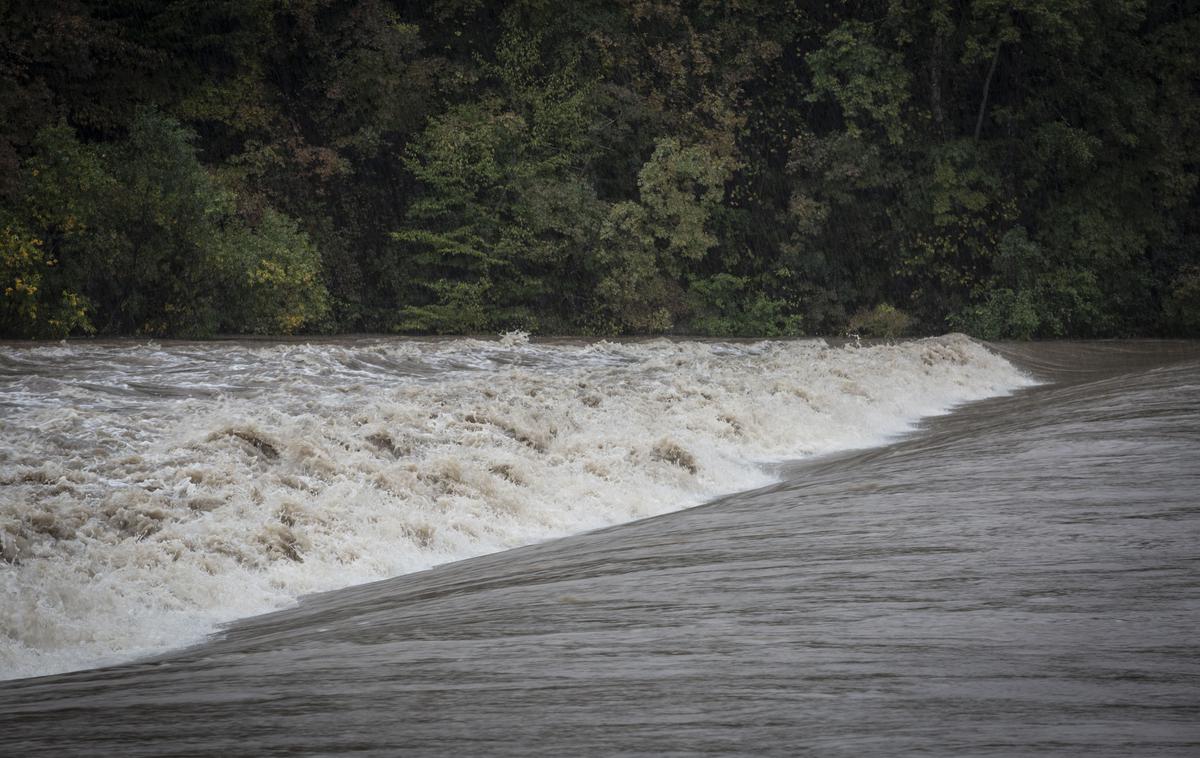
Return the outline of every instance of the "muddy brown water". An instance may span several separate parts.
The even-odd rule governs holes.
[[[973,403],[890,446],[784,466],[782,483],[662,516],[308,598],[299,607],[237,623],[220,640],[146,662],[0,684],[0,732],[5,755],[377,754],[382,755],[986,755],[1195,756],[1200,752],[1200,350],[1190,343],[1118,342],[995,346],[1004,355],[1047,381],[1011,396]]]

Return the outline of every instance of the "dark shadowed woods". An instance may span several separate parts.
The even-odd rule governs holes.
[[[956,329],[986,338],[1196,334],[1200,329],[1200,128],[1200,11],[1197,2],[1156,0],[870,0],[824,4],[765,0],[570,0],[559,2],[272,0],[0,0],[0,335],[43,338],[95,334],[175,335],[354,331],[463,333],[512,329],[597,335],[647,333],[772,336],[840,333],[885,336]]]

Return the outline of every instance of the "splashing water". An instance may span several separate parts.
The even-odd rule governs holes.
[[[896,345],[834,347],[820,341],[737,343],[667,341],[579,344],[531,343],[524,334],[488,341],[345,340],[313,345],[256,343],[90,344],[0,349],[0,678],[38,675],[130,659],[198,642],[226,621],[291,605],[299,596],[427,568],[437,564],[696,505],[715,496],[771,483],[769,463],[878,444],[957,404],[1008,392],[1033,381],[1002,359],[960,334]]]

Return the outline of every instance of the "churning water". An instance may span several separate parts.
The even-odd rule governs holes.
[[[1008,363],[960,335],[888,347],[831,347],[821,342],[531,344],[518,334],[499,341],[342,340],[319,345],[246,343],[98,344],[0,348],[0,676],[11,679],[127,660],[199,641],[223,622],[287,606],[303,595],[428,568],[434,565],[683,508],[719,495],[768,484],[776,476],[760,464],[875,445],[958,403],[1009,391],[1029,381]]]
[[[135,664],[6,683],[0,690],[0,734],[12,754],[682,755],[687,754],[1196,756],[1200,742],[1200,348],[1183,342],[984,346],[953,336],[892,346],[832,346],[816,342],[736,344],[663,342],[581,345],[366,341],[318,345],[79,346],[4,350],[3,492],[5,665],[18,675],[140,654],[197,639],[221,620],[273,607],[294,606],[236,624],[210,643]],[[296,595],[488,552],[492,554],[312,597],[294,605]],[[543,538],[654,514],[664,515],[547,542]],[[669,514],[712,495],[759,486]],[[951,406],[990,396],[932,420]]]

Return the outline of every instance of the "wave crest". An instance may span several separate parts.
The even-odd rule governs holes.
[[[101,345],[8,349],[0,354],[4,447],[0,460],[0,671],[10,677],[50,673],[146,655],[198,641],[225,621],[290,605],[300,595],[405,573],[450,561],[695,505],[715,496],[772,482],[762,463],[879,444],[927,416],[1030,383],[1016,368],[960,334],[894,345],[835,347],[815,341],[742,344],[668,341],[548,345],[508,334],[500,342],[371,340],[318,345]]]

